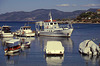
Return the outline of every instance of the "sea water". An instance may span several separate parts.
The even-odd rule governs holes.
[[[31,41],[31,45],[30,48],[23,48],[21,52],[15,54],[10,56],[5,56],[4,50],[6,46],[5,47],[4,41],[8,40],[9,39],[13,39],[11,38],[1,38],[0,41],[0,66],[99,66],[100,64],[100,57],[98,56],[85,56],[81,55],[78,51],[79,45],[82,41],[89,39],[94,40],[94,42],[98,45],[100,42],[100,24],[73,24],[74,31],[73,32],[70,38],[56,37],[46,37],[42,36],[38,37],[25,38],[26,41]],[[65,49],[64,56],[46,56],[44,50],[44,49],[46,45],[47,41],[53,41],[51,40],[56,41],[61,41],[63,46],[64,46]],[[34,23],[22,22],[0,22],[0,26],[6,25],[11,26],[12,26],[11,28],[12,32],[13,32],[17,30],[22,26],[26,25],[24,24],[29,24],[27,25],[31,26],[32,30],[35,30],[35,25]]]

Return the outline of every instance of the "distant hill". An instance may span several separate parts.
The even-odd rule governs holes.
[[[97,8],[91,8],[86,11],[96,12],[97,10]],[[98,9],[99,9],[99,8],[98,7]]]
[[[65,12],[54,9],[39,9],[29,12],[20,11],[16,12],[12,12],[3,14],[0,14],[0,21],[28,21],[41,20],[48,20],[49,17],[48,16],[49,12],[51,11],[53,18],[53,19],[57,19],[70,18],[74,18],[78,16],[80,14],[87,11],[91,11],[96,12],[97,9],[93,9],[83,10],[79,10],[71,12]]]

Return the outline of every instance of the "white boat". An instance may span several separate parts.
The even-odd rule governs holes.
[[[47,41],[47,45],[45,49],[44,49],[46,53],[46,55],[63,55],[64,53],[64,47],[63,47],[61,42],[59,41]]]
[[[83,54],[90,55],[98,55],[99,53],[99,46],[96,44],[91,40],[84,40],[84,41],[80,43],[79,48],[79,52]]]
[[[16,31],[15,35],[20,36],[26,37],[30,37],[35,36],[35,32],[32,31],[30,26],[23,26],[17,31]]]
[[[57,21],[56,20],[52,20],[52,17],[50,12],[49,17],[50,15],[50,20],[42,21],[38,22],[37,21],[35,25],[36,31],[36,35],[45,36],[49,36],[62,37],[70,37],[73,31],[73,28],[71,22],[68,22],[70,23],[66,26],[68,27],[61,27],[59,26]]]
[[[2,26],[1,29],[0,33],[0,37],[5,38],[9,37],[13,37],[13,35],[10,28],[12,27],[10,26]]]
[[[9,47],[8,45],[6,49],[4,49],[5,53],[5,55],[9,55],[13,53],[19,52],[21,50],[21,46],[17,44],[18,45],[14,45],[14,43],[20,41],[19,39],[13,39],[5,42],[8,44],[10,44]]]
[[[31,42],[30,41],[26,42],[22,39],[20,44],[21,46],[21,48],[30,48],[30,44]]]
[[[9,44],[11,44],[9,43],[14,44],[16,42],[20,41],[20,39],[12,39],[8,41],[5,42]]]
[[[21,47],[22,50],[26,48],[30,48],[31,41],[34,41],[35,39],[35,37],[18,37],[16,38],[20,39],[20,43]]]

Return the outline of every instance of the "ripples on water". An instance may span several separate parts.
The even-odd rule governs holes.
[[[31,41],[31,47],[29,48],[22,48],[22,51],[18,53],[12,54],[14,55],[6,56],[4,54],[4,50],[5,46],[4,41],[12,39],[13,38],[6,38],[0,39],[0,66],[48,66],[46,65],[51,66],[81,66],[79,65],[84,66],[99,66],[100,64],[100,60],[99,56],[84,56],[79,53],[78,50],[79,43],[83,41],[83,40],[90,39],[94,39],[92,38],[96,39],[97,37],[97,40],[93,41],[98,44],[100,41],[100,25],[98,24],[73,24],[74,30],[72,34],[71,38],[54,37],[39,37],[25,38],[25,41]],[[44,48],[46,45],[47,41],[53,41],[51,40],[56,41],[61,41],[63,46],[64,46],[65,50],[64,56],[45,56]],[[24,23],[19,23],[21,24],[17,23],[16,24],[14,23],[6,23],[9,25],[14,27],[16,27],[11,30],[14,31],[20,28],[20,26],[24,25]],[[34,25],[31,24],[30,26],[34,28],[31,29],[35,30]],[[1,25],[5,23],[0,23],[0,25]],[[16,26],[17,25],[19,26]]]

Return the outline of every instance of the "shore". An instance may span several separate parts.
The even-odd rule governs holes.
[[[71,21],[56,21],[60,24],[68,24],[66,23],[71,22],[73,24],[100,24],[100,22],[93,23],[91,22],[83,22]],[[38,21],[0,21],[1,22],[19,22],[17,23],[22,22],[27,22],[34,23]]]
[[[68,21],[73,23],[71,24],[100,24],[99,22],[94,23],[90,22],[80,22],[74,21],[70,21]],[[56,21],[60,24],[67,24],[69,22],[67,21]]]
[[[76,24],[100,24],[99,22],[95,23],[89,22],[76,22],[74,21],[71,23]]]

